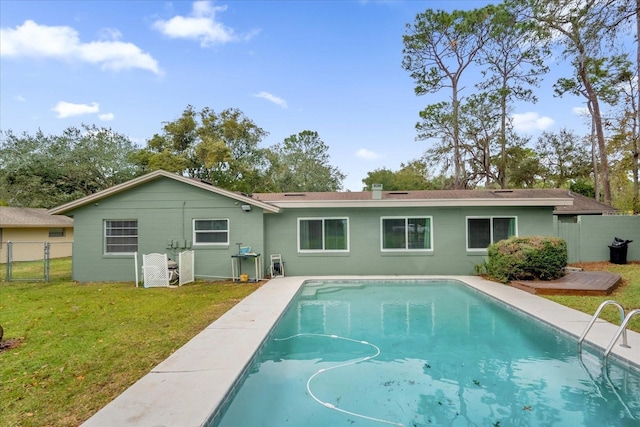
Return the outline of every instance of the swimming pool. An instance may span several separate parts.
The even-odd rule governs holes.
[[[588,354],[579,360],[575,340],[526,317],[455,281],[365,281],[349,280],[306,283],[267,339],[217,426],[285,426],[462,425],[506,426],[511,425],[571,425],[618,426],[637,425],[640,414],[640,378],[637,372],[625,370],[611,362],[608,375],[603,374],[598,360]]]

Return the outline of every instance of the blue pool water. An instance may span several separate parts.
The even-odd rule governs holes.
[[[579,359],[576,341],[538,322],[520,314],[456,281],[419,281],[371,282],[344,281],[339,284],[330,282],[305,284],[267,340],[225,411],[215,425],[219,427],[258,426],[443,426],[640,426],[640,374],[610,362],[608,371],[603,371],[598,353],[586,351]]]

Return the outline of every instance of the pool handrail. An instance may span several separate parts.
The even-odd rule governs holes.
[[[625,313],[624,309],[621,304],[616,301],[612,300],[607,300],[600,304],[600,305],[592,317],[589,323],[583,332],[578,341],[578,352],[581,353],[582,349],[582,343],[586,337],[586,336],[598,318],[603,309],[608,305],[613,305],[617,307],[620,313],[620,320],[621,324],[625,322]],[[612,342],[611,348],[621,333],[622,333],[623,337],[623,342],[621,346],[628,348],[626,328],[622,328],[624,329],[618,331],[615,338]]]
[[[624,343],[620,345],[625,345],[628,347],[626,340],[626,327],[629,322],[633,316],[640,313],[640,308],[630,311],[622,322],[616,333],[610,342],[606,349],[604,353],[604,362],[606,366],[607,358],[615,344],[621,334],[625,337],[623,339]]]

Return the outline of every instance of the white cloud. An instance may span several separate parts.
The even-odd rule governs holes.
[[[267,100],[285,109],[288,108],[287,102],[283,99],[277,96],[276,96],[264,91],[261,92],[257,94],[254,94],[255,97],[262,98]]]
[[[589,116],[590,114],[588,108],[584,107],[573,107],[572,110],[573,113],[579,116]]]
[[[7,57],[20,57],[49,58],[68,61],[75,60],[100,65],[102,69],[120,70],[138,68],[148,70],[156,74],[161,74],[157,61],[149,54],[144,52],[134,44],[117,41],[97,41],[86,43],[81,42],[77,30],[67,26],[52,26],[40,25],[28,19],[24,24],[15,28],[6,28],[0,29],[0,55]],[[112,37],[118,37],[116,30],[109,30]]]
[[[113,113],[106,113],[102,114],[99,114],[98,117],[100,120],[105,121],[112,121],[115,117]]]
[[[203,48],[216,44],[222,44],[252,37],[255,32],[240,36],[236,34],[233,29],[216,20],[216,13],[226,11],[227,6],[213,6],[211,1],[195,1],[190,16],[175,16],[168,20],[157,20],[153,25],[154,28],[169,37],[173,38],[197,40]]]
[[[15,100],[21,102],[26,102],[26,98],[25,97],[21,95],[18,95],[14,97]]]
[[[57,118],[63,118],[80,115],[99,113],[99,104],[94,101],[91,105],[83,104],[76,104],[63,101],[59,101],[56,105],[52,110],[58,113]]]
[[[512,115],[514,129],[517,131],[524,132],[541,130],[545,130],[554,124],[554,120],[552,118],[545,116],[541,116],[535,112],[528,112],[520,114],[514,114]]]
[[[356,157],[363,158],[361,159],[371,160],[379,158],[380,156],[376,153],[372,151],[367,149],[361,148],[355,153]]]
[[[123,35],[122,34],[118,29],[114,28],[103,28],[98,32],[98,36],[103,40],[119,40],[121,39]]]

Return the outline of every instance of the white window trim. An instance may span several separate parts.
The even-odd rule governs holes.
[[[128,218],[130,219],[103,219],[103,236],[104,240],[103,245],[103,254],[108,256],[115,255],[131,255],[137,252],[137,250],[132,252],[107,252],[107,237],[113,237],[115,236],[107,236],[107,222],[126,221],[136,221],[136,226],[137,234],[135,235],[136,239],[136,246],[139,247],[139,231],[140,233],[139,224],[139,219]],[[128,237],[134,237],[132,236],[125,236]]]
[[[298,253],[348,253],[350,250],[350,230],[349,217],[297,217],[297,249]],[[322,231],[323,247],[325,247],[325,234],[324,232],[325,220],[346,220],[346,249],[300,249],[300,242],[301,234],[300,227],[301,221],[308,221],[311,220],[322,220]]]
[[[230,238],[230,222],[229,218],[193,218],[192,221],[192,241],[193,246],[229,246]],[[195,225],[196,221],[226,221],[227,225],[226,233],[227,235],[227,242],[208,242],[198,243],[196,237],[197,231],[196,233]],[[222,233],[222,230],[203,230],[199,233]]]
[[[515,232],[514,236],[519,236],[518,223],[518,217],[514,215],[494,215],[492,216],[467,216],[465,219],[465,230],[466,250],[472,252],[486,252],[487,248],[469,248],[469,219],[489,219],[491,244],[496,243],[492,240],[494,239],[493,222],[494,218],[513,218],[515,221]]]
[[[406,252],[410,253],[423,252],[433,252],[434,248],[433,231],[433,217],[431,216],[415,215],[417,216],[388,216],[380,217],[380,248],[381,252]],[[408,232],[407,221],[410,219],[428,219],[430,228],[430,239],[431,247],[428,249],[409,249],[407,246],[403,249],[392,249],[383,247],[384,243],[384,228],[383,224],[385,219],[405,219],[405,245],[408,245]]]

